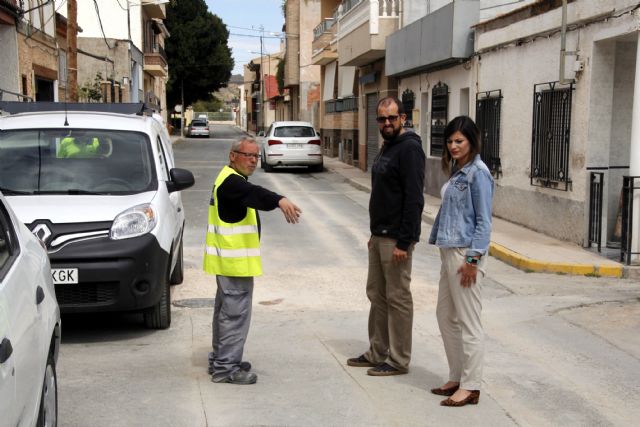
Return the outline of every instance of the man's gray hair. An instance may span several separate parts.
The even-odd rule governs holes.
[[[253,138],[249,136],[243,136],[233,142],[231,146],[231,151],[238,151],[243,143],[256,144],[257,144],[256,140]]]

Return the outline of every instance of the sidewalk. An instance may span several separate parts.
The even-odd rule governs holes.
[[[611,260],[571,243],[559,240],[553,238],[499,218],[494,217],[490,249],[490,255],[508,264],[525,271],[532,272],[544,272],[575,275],[585,275],[617,277],[640,278],[640,268],[627,266]],[[326,169],[341,175],[355,187],[364,191],[371,191],[370,174],[342,162],[335,158],[324,157],[324,162]],[[423,213],[423,220],[432,225],[439,209],[441,199],[425,194],[425,207]]]

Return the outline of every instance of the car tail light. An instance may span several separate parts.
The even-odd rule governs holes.
[[[319,139],[316,139],[308,141],[308,144],[319,145],[321,145],[321,141]]]
[[[280,144],[282,144],[282,141],[273,139],[269,139],[268,141],[268,145],[270,146]]]

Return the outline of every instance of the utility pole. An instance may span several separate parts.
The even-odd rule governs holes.
[[[66,98],[73,102],[78,102],[77,63],[77,4],[76,0],[67,0],[67,13],[68,17],[67,28],[68,56],[67,54],[67,94]]]
[[[261,97],[260,102],[261,124],[261,130],[265,131],[264,130],[265,126],[265,116],[264,93],[264,77],[263,54],[263,41],[264,29],[262,25],[260,25],[260,29],[261,33],[260,38],[260,59],[261,63],[260,70],[260,83],[261,87],[260,96]]]

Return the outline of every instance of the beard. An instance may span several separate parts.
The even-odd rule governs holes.
[[[397,129],[392,126],[384,126],[381,130],[380,128],[380,133],[385,140],[393,140],[400,134],[402,127],[398,125]]]

